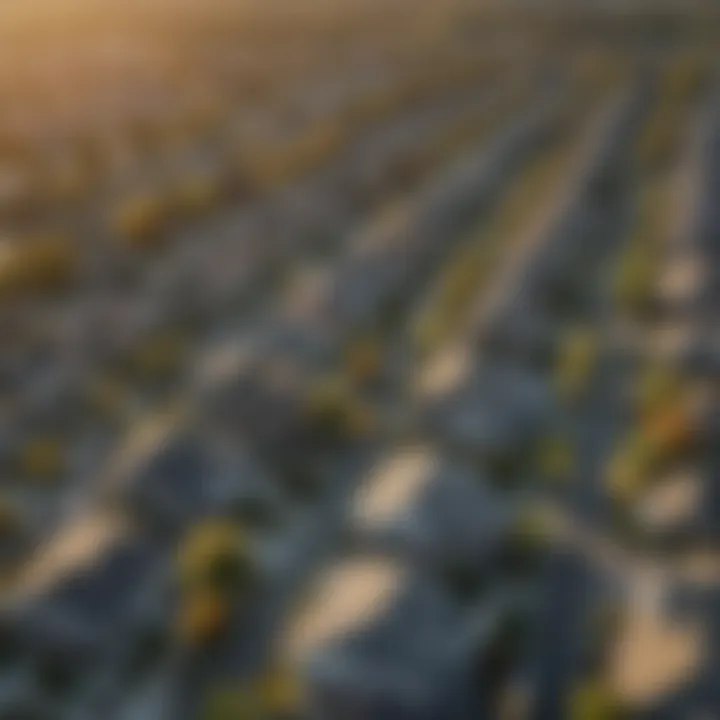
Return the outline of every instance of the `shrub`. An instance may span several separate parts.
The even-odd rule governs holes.
[[[556,362],[555,375],[555,383],[558,394],[567,399],[574,399],[586,389],[596,369],[599,353],[599,343],[594,332],[585,328],[577,328],[569,332],[561,341]]]
[[[632,502],[644,488],[649,474],[653,467],[654,460],[652,447],[640,433],[634,433],[618,447],[609,462],[606,471],[606,486],[611,497],[615,501],[622,504]]]
[[[180,545],[178,553],[178,567],[181,583],[187,588],[201,587],[223,592],[234,592],[244,589],[252,578],[253,570],[246,538],[237,526],[231,522],[222,520],[211,520],[200,523],[191,529]]]
[[[252,185],[264,191],[272,191],[293,181],[305,173],[310,172],[327,160],[341,148],[346,136],[345,129],[336,121],[331,119],[323,123],[315,124],[307,130],[290,139],[273,146],[247,148],[244,160],[245,171]]]
[[[205,212],[219,203],[222,198],[223,191],[221,179],[211,174],[201,174],[192,177],[179,184],[174,193],[174,203],[177,207],[179,212],[194,214]]]
[[[644,315],[650,308],[653,302],[656,275],[654,258],[650,249],[640,248],[633,246],[623,257],[617,270],[614,280],[613,294],[616,304],[621,310],[636,315]]]
[[[311,428],[336,438],[355,437],[369,433],[372,429],[374,418],[370,409],[358,400],[352,391],[346,378],[339,376],[332,376],[321,380],[312,387],[306,396],[305,415],[310,424]]]
[[[419,320],[412,328],[413,342],[417,350],[421,355],[425,355],[431,352],[438,347],[444,336],[444,331],[445,327],[440,321],[439,314],[428,313],[424,313]]]
[[[158,194],[136,195],[123,201],[112,219],[112,228],[119,237],[122,243],[131,248],[142,249],[155,245],[161,241],[169,223],[173,205],[165,198]]]
[[[576,463],[574,449],[570,440],[559,435],[547,435],[539,442],[536,452],[536,461],[538,470],[543,477],[555,483],[566,483],[571,479],[574,472]]]
[[[684,454],[692,445],[695,433],[695,429],[693,419],[686,405],[682,403],[677,403],[662,408],[648,416],[644,422],[644,431],[658,461],[664,461],[674,459]]]
[[[68,287],[77,276],[78,262],[75,250],[65,239],[58,237],[28,238],[21,242],[9,244],[0,247],[0,294],[15,295],[21,292],[54,292]]]
[[[53,173],[49,179],[49,192],[52,198],[64,202],[69,202],[80,199],[84,195],[90,191],[92,187],[91,179],[88,173],[84,171],[79,162],[76,161],[57,168]]]
[[[20,451],[18,461],[20,471],[25,475],[33,478],[46,480],[54,478],[61,474],[65,468],[67,460],[62,442],[59,438],[49,437],[39,437],[29,441]]]
[[[305,703],[304,688],[297,674],[287,668],[276,667],[266,671],[258,680],[256,684],[256,692],[264,711],[274,718],[294,717],[301,710]]]
[[[551,530],[548,518],[541,509],[530,507],[519,513],[508,533],[507,544],[505,555],[507,561],[514,572],[525,572],[534,569],[547,549],[551,538]]]
[[[6,541],[15,539],[22,533],[24,524],[24,518],[17,506],[5,498],[0,498],[0,540]]]
[[[122,414],[126,407],[125,398],[125,390],[120,382],[108,377],[104,378],[96,378],[89,383],[86,389],[85,400],[90,410],[113,418],[119,418]]]
[[[202,717],[206,720],[279,720],[283,718],[297,717],[304,706],[304,690],[296,674],[286,669],[271,669],[265,673],[252,684],[247,684],[234,688],[222,688],[214,690],[207,699]]]
[[[217,590],[206,587],[193,589],[183,597],[181,601],[178,622],[178,634],[181,640],[191,646],[203,645],[215,639],[227,629],[230,619],[230,603],[227,597]]]
[[[569,720],[619,720],[624,716],[620,703],[610,689],[598,682],[586,682],[572,692],[569,703],[568,714]]]
[[[185,338],[180,333],[166,332],[149,339],[139,345],[131,355],[130,360],[130,369],[143,376],[160,376],[168,374],[175,370],[180,364],[186,348]]]
[[[351,381],[361,384],[376,379],[380,373],[382,361],[382,355],[379,343],[372,339],[368,338],[354,343],[347,349],[346,356],[346,368]]]
[[[673,369],[665,365],[657,364],[651,366],[640,378],[635,401],[638,410],[641,417],[645,417],[652,414],[660,408],[679,401],[683,394],[683,377]]]
[[[246,688],[224,688],[214,690],[207,699],[202,714],[202,720],[268,720],[263,711],[260,700]]]

